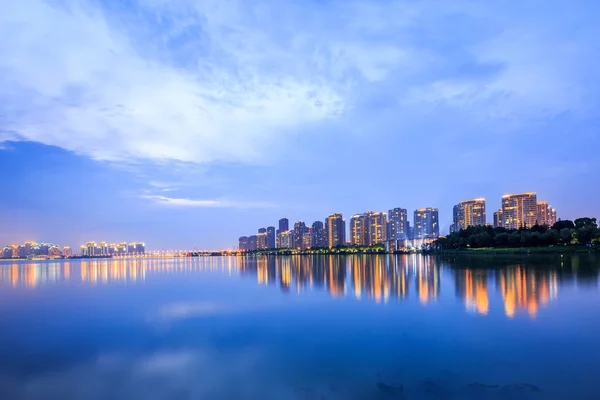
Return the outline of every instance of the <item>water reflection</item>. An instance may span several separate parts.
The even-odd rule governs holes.
[[[312,290],[323,290],[333,297],[353,297],[358,300],[369,300],[377,303],[400,302],[414,297],[422,306],[437,301],[444,284],[447,290],[462,301],[467,311],[482,315],[489,315],[492,297],[501,299],[506,317],[512,318],[521,312],[535,318],[540,309],[557,298],[560,284],[571,282],[588,287],[598,286],[598,259],[593,255],[578,255],[524,260],[517,258],[498,259],[486,257],[448,258],[413,255],[296,256],[281,257],[202,257],[198,258],[85,260],[62,262],[25,262],[0,265],[0,287],[22,287],[31,289],[46,284],[64,282],[80,282],[86,284],[134,283],[145,281],[149,275],[170,273],[183,274],[204,271],[218,271],[252,277],[261,285],[279,287],[281,291],[302,293]]]

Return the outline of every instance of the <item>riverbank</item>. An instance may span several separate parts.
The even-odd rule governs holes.
[[[570,246],[538,247],[508,248],[489,248],[467,249],[446,250],[434,251],[427,253],[430,254],[444,254],[448,255],[469,254],[496,255],[513,254],[567,254],[590,253],[596,253],[600,252],[600,246],[594,246],[590,247],[584,246],[568,245]]]

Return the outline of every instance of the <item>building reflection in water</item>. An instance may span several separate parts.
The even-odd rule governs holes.
[[[179,275],[203,271],[217,271],[251,277],[260,285],[279,287],[281,291],[301,293],[312,290],[325,291],[334,297],[350,296],[359,300],[370,300],[378,303],[397,302],[413,298],[423,305],[436,301],[440,295],[443,273],[445,285],[453,283],[456,295],[464,304],[467,310],[482,315],[489,315],[491,303],[502,304],[507,317],[512,318],[521,312],[535,318],[541,308],[557,298],[559,284],[571,280],[578,285],[598,285],[598,270],[595,263],[574,256],[534,268],[521,264],[487,259],[483,257],[470,259],[458,258],[454,259],[415,255],[312,255],[304,256],[294,255],[274,257],[263,256],[251,257],[236,256],[187,258],[78,260],[62,262],[23,262],[0,264],[0,286],[35,288],[44,284],[64,282],[78,282],[86,284],[131,283],[143,282],[149,275],[175,273]],[[492,293],[490,287],[497,290]]]

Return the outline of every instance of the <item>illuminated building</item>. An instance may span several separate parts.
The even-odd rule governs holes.
[[[507,229],[518,229],[522,227],[531,227],[536,224],[538,211],[537,206],[537,196],[535,192],[531,192],[527,193],[503,195],[502,200],[502,226]]]
[[[401,240],[408,239],[408,214],[406,209],[400,208],[395,208],[388,211],[388,239]]]
[[[325,229],[323,221],[315,221],[312,225],[311,231],[313,236],[313,247],[320,248],[324,248],[328,247],[327,231]]]
[[[252,235],[248,237],[248,249],[249,251],[253,251],[257,250],[258,243],[258,239],[256,235]]]
[[[371,246],[384,243],[386,239],[387,223],[387,217],[385,212],[368,212],[365,213],[367,224],[367,244]]]
[[[286,218],[281,218],[279,221],[279,231],[282,232],[289,231],[289,220]]]
[[[343,245],[345,245],[345,221],[341,213],[335,213],[329,215],[326,221],[326,227],[328,235],[328,247],[331,248]]]
[[[367,246],[367,220],[365,215],[359,214],[351,217],[350,222],[350,241],[352,245],[359,246]]]
[[[266,228],[261,228],[258,230],[257,241],[257,249],[261,250],[266,249],[267,249],[267,232]]]
[[[302,243],[301,248],[303,250],[309,249],[313,247],[313,235],[312,230],[311,228],[307,228],[303,235]]]
[[[439,237],[439,220],[438,209],[434,208],[422,208],[414,211],[414,239],[418,240],[427,239],[435,239]]]
[[[494,228],[503,227],[503,220],[502,218],[503,214],[502,209],[500,209],[494,213],[494,219],[493,226]]]
[[[546,201],[537,202],[537,225],[543,225],[551,227],[557,222],[556,210],[551,207]]]
[[[267,243],[267,248],[270,249],[275,249],[276,247],[276,242],[275,227],[271,226],[267,228],[267,233],[266,231],[267,237],[266,239]]]
[[[301,248],[303,243],[303,237],[307,230],[307,228],[304,222],[302,221],[297,221],[294,226],[294,228],[292,236],[292,247],[295,248]]]
[[[247,251],[248,249],[248,237],[246,236],[242,236],[241,238],[240,236],[238,243],[238,247],[240,251]]]
[[[453,224],[452,231],[456,232],[471,226],[486,226],[486,201],[482,198],[478,198],[478,199],[462,201],[458,205],[454,206],[453,213]]]
[[[63,249],[63,255],[66,257],[71,257],[73,254],[72,250],[69,246],[65,246]]]
[[[90,257],[98,255],[97,251],[97,247],[96,242],[88,242],[86,245],[86,250],[85,255]]]
[[[293,242],[293,232],[288,230],[287,231],[281,232],[280,235],[280,248],[289,249],[293,248],[294,247]]]
[[[9,244],[3,249],[3,253],[2,254],[3,258],[17,258],[19,253],[18,252],[19,246],[15,244]]]

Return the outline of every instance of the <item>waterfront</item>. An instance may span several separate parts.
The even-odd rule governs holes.
[[[170,259],[106,260],[76,260],[56,262],[7,262],[0,265],[0,398],[21,399],[257,399],[483,399],[529,399],[598,398],[600,315],[599,260],[598,254],[449,257],[414,255],[207,257]]]

